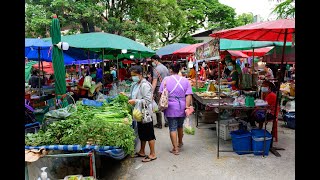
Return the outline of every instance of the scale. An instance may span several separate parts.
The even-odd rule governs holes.
[[[254,102],[256,94],[256,91],[243,91],[243,93],[245,96],[245,106],[248,107],[253,107],[255,106],[255,102]]]

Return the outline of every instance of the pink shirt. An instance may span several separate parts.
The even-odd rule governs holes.
[[[168,103],[168,107],[164,112],[165,116],[168,117],[184,117],[186,116],[185,112],[186,102],[186,95],[188,95],[193,94],[191,86],[187,78],[179,76],[180,75],[170,75],[172,76],[167,76],[162,82],[159,89],[159,92],[162,93],[164,86],[164,82],[166,82],[166,86],[169,93]],[[180,77],[181,79],[178,85],[177,86],[177,81],[179,81]]]

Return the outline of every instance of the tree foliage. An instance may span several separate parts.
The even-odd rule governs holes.
[[[69,34],[75,33],[80,31],[82,33],[98,31],[102,31],[127,37],[145,43],[146,46],[153,48],[177,42],[192,42],[190,35],[200,28],[219,28],[217,29],[231,28],[250,21],[247,15],[236,19],[236,14],[233,8],[222,4],[217,0],[26,0],[26,36],[30,37],[45,36],[49,36],[48,32],[50,25],[52,15],[57,13],[62,29],[69,29]]]
[[[237,26],[242,26],[248,24],[253,23],[254,18],[253,15],[254,14],[248,13],[244,13],[242,14],[237,16],[236,18],[236,22]]]
[[[295,16],[295,1],[293,0],[278,0],[279,4],[277,5],[276,6],[272,12],[272,13],[277,15],[277,19],[292,18],[296,17]]]

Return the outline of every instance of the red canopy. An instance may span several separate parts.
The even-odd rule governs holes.
[[[194,44],[186,46],[177,50],[173,52],[173,54],[178,55],[180,56],[178,57],[182,57],[186,58],[185,57],[196,52],[196,48],[204,44],[205,43],[196,43],[198,44]]]
[[[248,58],[249,56],[245,54],[240,51],[232,50],[224,50],[226,51],[221,51],[220,54],[222,59],[228,54],[229,54],[234,58]]]
[[[134,62],[130,60],[123,60],[122,63],[125,64],[132,64]]]
[[[246,50],[240,51],[243,53],[248,55],[248,56],[263,56],[273,48],[274,47],[267,47],[263,48],[260,48],[254,49],[254,55],[253,55],[253,51],[252,49],[250,50]]]
[[[295,19],[278,19],[280,20],[261,22],[255,23],[230,29],[219,31],[209,35],[212,37],[217,37],[229,39],[240,40],[266,41],[279,41],[283,42],[284,40],[285,34],[285,30],[287,30],[287,37],[286,41],[292,42],[293,39],[291,34],[295,32]]]
[[[43,71],[47,73],[48,74],[54,74],[54,71],[53,66],[51,62],[48,62],[42,61],[43,65]],[[39,69],[39,64],[34,64],[33,67],[37,69]],[[40,64],[40,69],[42,72],[42,67]]]

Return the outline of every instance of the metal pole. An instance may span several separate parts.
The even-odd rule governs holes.
[[[93,171],[93,175],[95,179],[96,177],[96,170],[95,157],[95,151],[92,151],[92,159]]]
[[[41,62],[40,51],[40,47],[38,47],[38,69],[39,71],[38,76],[38,80],[39,88],[38,86],[39,96],[41,96],[41,84],[40,69]]]
[[[253,47],[252,61],[251,73],[252,71],[251,75],[252,73],[252,82],[250,83],[252,83],[251,87],[253,87],[254,81],[254,71],[255,73],[254,68],[255,64],[254,59],[254,49]]]
[[[218,131],[217,144],[217,158],[219,158],[219,144],[220,128],[220,87],[221,89],[220,85],[220,81],[221,83],[220,78],[221,78],[220,75],[221,71],[220,70],[220,58],[219,56],[218,63],[218,108],[219,106],[218,111],[218,125],[217,123],[218,127],[215,129]],[[217,40],[219,40],[219,44],[218,49],[219,55],[220,57],[220,38]]]

